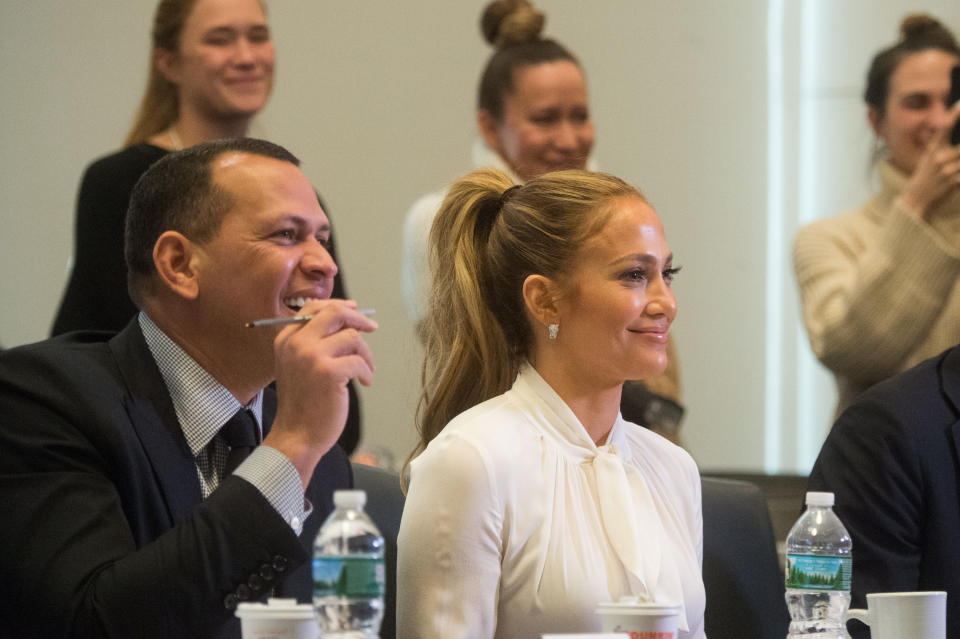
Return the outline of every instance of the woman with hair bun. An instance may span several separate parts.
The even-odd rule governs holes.
[[[440,638],[538,637],[543,632],[599,632],[596,604],[634,595],[645,601],[681,604],[682,638],[703,637],[702,522],[699,472],[690,455],[666,439],[624,420],[618,412],[624,381],[660,375],[666,365],[669,329],[677,311],[671,281],[676,272],[660,219],[637,189],[610,175],[574,170],[547,173],[518,185],[503,171],[483,168],[452,184],[430,232],[430,260],[434,276],[424,331],[426,354],[418,419],[420,441],[410,460],[408,492],[398,542],[398,627],[401,637]]]
[[[481,18],[481,30],[485,40],[495,48],[481,75],[477,101],[477,124],[480,135],[472,150],[474,168],[493,167],[503,171],[516,181],[522,182],[550,171],[586,168],[595,137],[588,102],[585,75],[577,58],[558,42],[540,37],[546,17],[525,0],[495,0],[486,6]],[[404,230],[403,282],[408,314],[417,324],[424,318],[431,276],[427,266],[427,239],[432,221],[446,193],[444,189],[420,198],[408,212]]]
[[[551,171],[588,168],[595,139],[594,125],[591,119],[584,71],[576,57],[559,42],[541,37],[546,17],[526,0],[495,0],[487,5],[481,17],[481,31],[484,39],[495,48],[481,75],[477,99],[477,126],[480,135],[472,149],[474,168],[493,167],[505,172],[513,181],[521,183]],[[408,314],[420,333],[426,312],[430,278],[427,255],[427,240],[432,222],[446,194],[446,188],[417,199],[407,214],[403,235],[402,284]],[[681,415],[679,370],[672,341],[668,346],[669,362],[666,371],[643,384],[632,383],[625,398],[624,412],[642,418],[645,425],[676,441]]]
[[[865,98],[868,120],[881,146],[876,163],[881,190],[860,208],[835,218],[818,221],[802,229],[795,239],[793,261],[801,297],[804,322],[814,354],[835,376],[839,396],[838,415],[863,390],[960,342],[960,149],[950,145],[950,132],[960,115],[960,105],[948,105],[952,68],[960,63],[960,49],[954,36],[933,17],[914,14],[903,19],[900,41],[876,54],[868,71]]]

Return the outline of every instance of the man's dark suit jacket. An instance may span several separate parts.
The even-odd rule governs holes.
[[[866,607],[865,594],[873,592],[947,590],[947,637],[960,638],[960,347],[956,347],[866,391],[839,418],[827,438],[809,480],[809,490],[835,492],[835,511],[853,538],[853,567],[852,582],[853,606]],[[852,622],[849,627],[854,637],[867,637],[862,624]]]
[[[239,624],[232,609],[240,598],[259,599],[270,592],[308,602],[311,594],[310,553],[315,534],[332,507],[332,491],[353,484],[349,463],[340,447],[335,447],[319,463],[306,494],[314,508],[299,538],[256,489],[242,478],[229,476],[203,501],[194,463],[163,381],[135,319],[114,338],[102,333],[77,333],[4,352],[0,357],[0,553],[4,557],[0,578],[0,636],[31,637],[240,637]],[[276,410],[276,396],[268,389],[264,398],[264,427],[268,430]]]

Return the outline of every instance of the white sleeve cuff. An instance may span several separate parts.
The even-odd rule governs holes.
[[[233,474],[246,480],[255,486],[284,520],[288,523],[297,535],[301,533],[306,517],[312,512],[312,508],[305,499],[299,474],[288,458],[279,451],[269,446],[259,445],[242,463]]]

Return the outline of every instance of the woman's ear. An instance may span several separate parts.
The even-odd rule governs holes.
[[[498,154],[503,155],[499,132],[500,126],[495,117],[488,111],[484,109],[480,109],[477,113],[477,121],[478,129],[487,147],[497,152]]]
[[[881,131],[883,120],[883,115],[877,107],[869,105],[867,111],[867,118],[872,130],[878,138],[883,138],[883,135]]]
[[[182,234],[176,231],[169,230],[161,234],[154,246],[153,259],[159,279],[163,286],[175,294],[186,299],[196,299],[199,293],[199,275],[198,262],[201,257],[199,247]]]
[[[153,63],[158,72],[166,79],[173,84],[179,85],[180,81],[179,69],[177,53],[161,47],[156,47],[153,52]]]
[[[552,324],[558,324],[560,319],[557,306],[558,292],[556,284],[547,277],[540,275],[530,275],[525,279],[522,289],[523,298],[528,311],[535,321],[546,327]]]

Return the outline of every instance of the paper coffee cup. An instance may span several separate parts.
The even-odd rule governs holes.
[[[259,603],[240,603],[235,614],[241,619],[242,639],[320,639],[319,627],[314,614],[313,607],[309,604],[298,604],[295,599],[269,598],[267,604]]]
[[[651,602],[639,602],[636,597],[623,597],[617,602],[599,604],[595,612],[600,616],[602,632],[627,632],[631,639],[676,639],[681,605],[666,604]]]

